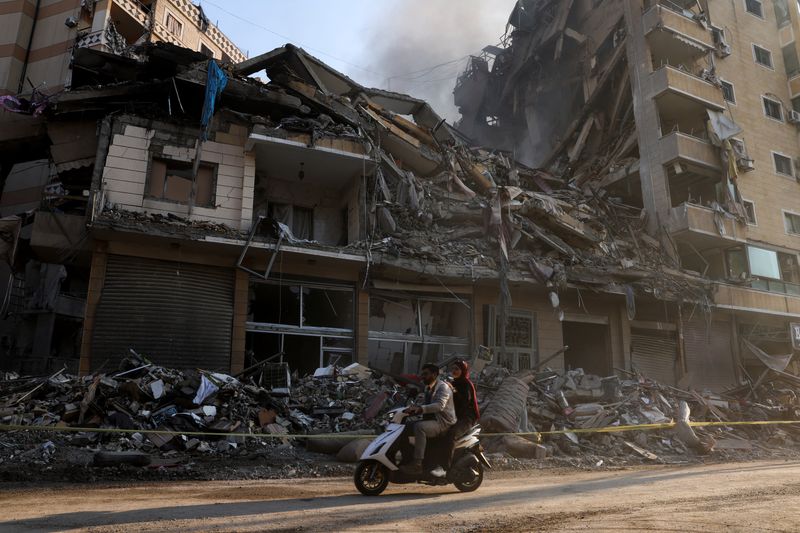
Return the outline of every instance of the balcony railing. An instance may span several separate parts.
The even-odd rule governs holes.
[[[100,49],[105,46],[106,42],[105,30],[99,30],[101,31],[92,32],[79,37],[75,45],[76,48],[81,48]]]
[[[143,4],[135,0],[114,0],[114,5],[119,7],[138,22],[144,27],[148,27],[151,15],[151,7]]]
[[[693,74],[669,65],[665,65],[652,73],[654,97],[658,97],[666,93],[671,93],[692,101],[717,110],[725,110],[725,105],[721,89],[709,82]]]
[[[785,281],[753,276],[750,285],[751,288],[771,292],[796,296],[800,296],[800,284],[797,284]]]
[[[662,137],[659,142],[661,150],[662,164],[667,164],[680,159],[696,163],[707,168],[717,169],[721,168],[719,150],[715,147],[707,140],[683,133],[679,132],[672,132]]]

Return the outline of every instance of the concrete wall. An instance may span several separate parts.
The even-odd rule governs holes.
[[[69,60],[70,52],[76,36],[76,29],[67,27],[64,23],[69,16],[80,17],[80,0],[41,0],[25,77],[30,79],[34,86],[51,91],[61,89],[69,80]],[[7,0],[0,2],[0,94],[17,94],[31,32],[36,6],[36,0]],[[27,83],[23,92],[30,92],[30,87]]]
[[[782,209],[800,212],[800,186],[794,177],[778,175],[774,169],[772,152],[779,152],[794,159],[800,156],[798,128],[786,121],[781,123],[764,115],[761,95],[770,94],[780,98],[785,108],[785,115],[792,108],[788,82],[781,51],[781,36],[775,18],[772,2],[763,2],[764,20],[745,12],[745,1],[710,2],[710,16],[714,25],[725,29],[727,39],[732,49],[731,56],[715,60],[718,76],[734,85],[736,103],[729,106],[730,114],[744,130],[742,136],[750,155],[755,161],[755,170],[741,176],[738,183],[743,197],[754,202],[758,225],[748,227],[748,239],[800,250],[800,236],[788,235],[785,230]],[[752,43],[772,51],[773,70],[756,64],[753,57]],[[798,2],[788,1],[789,9],[793,15],[794,27],[798,29]],[[789,28],[796,40],[800,36]]]
[[[158,144],[163,157],[180,161],[191,162],[196,154],[194,149],[176,141],[173,145],[158,139],[162,135],[169,136],[170,127],[156,125],[149,129],[132,125],[122,125],[119,133],[113,135],[102,177],[102,189],[106,191],[107,202],[127,211],[166,214],[170,213],[196,220],[204,220],[226,225],[234,229],[249,230],[252,214],[252,208],[254,164],[252,156],[244,152],[245,129],[238,126],[231,126],[231,132],[216,134],[217,141],[203,143],[201,161],[216,165],[215,207],[211,208],[194,207],[190,210],[188,205],[162,201],[147,197],[149,163]]]
[[[235,62],[243,61],[245,57],[233,43],[212,24],[205,32],[200,31],[198,24],[197,7],[188,0],[161,0],[156,3],[156,19],[157,23],[155,35],[155,40],[167,40],[171,37],[176,38],[177,36],[165,34],[167,12],[176,17],[183,26],[182,34],[179,38],[181,45],[199,52],[201,43],[213,51],[215,59],[223,59],[223,52]]]

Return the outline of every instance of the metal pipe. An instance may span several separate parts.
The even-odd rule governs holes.
[[[26,77],[34,35],[38,19],[40,8],[41,0],[37,0],[30,34],[28,44],[20,78],[18,89],[18,94],[22,93],[24,88],[24,84]]]

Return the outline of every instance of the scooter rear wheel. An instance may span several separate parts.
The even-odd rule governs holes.
[[[482,483],[484,475],[484,471],[483,464],[479,463],[473,468],[477,471],[477,475],[474,475],[472,479],[466,482],[462,481],[458,481],[454,482],[455,487],[462,492],[472,492],[478,489]]]
[[[376,461],[361,461],[357,467],[354,474],[354,483],[359,492],[366,496],[376,496],[381,494],[387,488],[389,481],[389,471],[384,465]]]

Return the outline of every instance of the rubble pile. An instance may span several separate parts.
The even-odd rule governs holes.
[[[768,371],[771,377],[754,386],[750,385],[720,393],[689,391],[658,383],[637,374],[630,374],[626,380],[615,376],[603,378],[585,373],[580,368],[562,373],[552,371],[534,372],[528,371],[513,375],[501,367],[489,367],[481,374],[478,389],[483,410],[482,425],[489,432],[519,432],[525,436],[489,437],[486,443],[487,451],[518,458],[560,457],[570,459],[584,459],[593,464],[611,462],[627,463],[633,460],[661,462],[683,462],[689,457],[753,454],[790,454],[800,439],[800,378],[788,374]],[[731,422],[799,420],[797,425],[724,425]],[[624,426],[674,424],[669,428],[646,430],[625,430]],[[720,423],[714,426],[692,427],[687,423],[691,421]],[[587,429],[621,427],[618,432],[591,432]]]
[[[65,431],[41,432],[10,431],[0,434],[0,464],[11,461],[47,464],[53,459],[56,446],[88,450],[93,453],[92,465],[99,466],[127,465],[146,466],[171,457],[177,462],[190,455],[229,457],[266,448],[299,447],[305,441],[275,436],[337,433],[374,434],[379,425],[380,415],[395,395],[390,378],[377,376],[357,363],[343,369],[331,367],[297,381],[290,389],[266,388],[258,385],[258,371],[236,377],[202,370],[182,371],[157,366],[132,350],[118,371],[75,377],[60,371],[48,377],[26,378],[9,372],[0,383],[0,423],[11,426],[41,426]],[[69,428],[89,428],[98,430],[74,432]],[[249,438],[260,434],[266,438]]]

